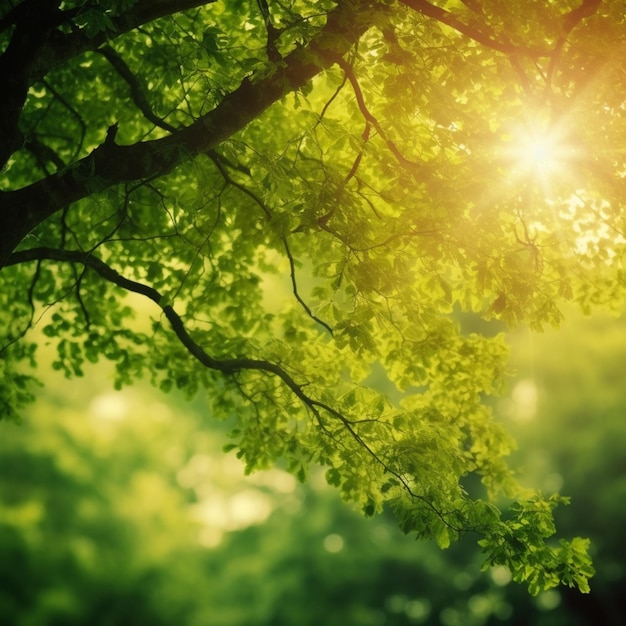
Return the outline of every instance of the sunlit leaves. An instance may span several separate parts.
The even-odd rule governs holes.
[[[0,363],[1,382],[0,385],[0,419],[17,422],[21,420],[22,411],[26,405],[34,400],[34,390],[37,385],[37,380],[32,376],[15,370],[12,361],[20,360],[21,354],[14,355],[14,350],[4,349]],[[35,351],[31,345],[31,353]]]
[[[478,541],[488,555],[485,565],[504,565],[510,569],[514,580],[528,583],[530,592],[535,595],[541,591],[557,585],[561,582],[578,588],[585,593],[589,592],[588,578],[595,574],[588,553],[589,541],[578,537],[569,542],[561,539],[557,546],[546,544],[545,540],[553,536],[556,531],[552,515],[552,509],[559,504],[568,504],[567,499],[557,496],[552,496],[547,499],[536,497],[526,501],[522,500],[512,507],[512,518],[505,521],[488,533],[488,537]]]
[[[328,482],[370,516],[390,505],[404,530],[446,546],[468,530],[481,533],[491,562],[509,565],[516,580],[528,581],[533,592],[562,580],[586,588],[585,543],[563,544],[560,552],[550,545],[553,500],[534,499],[521,491],[504,460],[513,446],[488,404],[505,387],[507,350],[500,335],[469,333],[459,321],[464,316],[539,329],[561,322],[561,302],[575,299],[585,308],[619,299],[624,291],[623,149],[612,140],[624,134],[623,104],[615,94],[624,77],[616,61],[607,61],[604,77],[588,89],[589,70],[619,47],[604,41],[601,18],[569,28],[557,4],[528,8],[501,2],[474,12],[467,3],[447,3],[463,28],[392,3],[340,3],[337,14],[327,2],[272,3],[265,17],[255,3],[210,3],[154,19],[124,33],[116,25],[120,16],[138,18],[130,2],[80,4],[69,20],[92,39],[107,33],[107,51],[87,50],[58,64],[30,90],[19,125],[24,141],[1,176],[5,190],[20,189],[43,177],[51,186],[65,171],[90,197],[67,203],[22,242],[22,251],[42,247],[85,253],[54,264],[43,253],[35,274],[7,268],[2,304],[7,316],[7,356],[33,358],[12,346],[36,322],[57,353],[52,365],[70,376],[81,376],[84,364],[103,357],[116,363],[118,388],[144,375],[162,390],[206,395],[212,418],[235,419],[234,444],[249,473],[281,462],[300,480],[306,480],[312,463],[324,466]],[[191,160],[193,141],[144,156],[148,174],[116,186],[76,160],[96,149],[133,143],[139,150],[155,138],[181,136],[188,125],[199,134],[211,132],[197,121],[221,103],[232,113],[224,141]],[[510,157],[524,142],[510,129],[525,128],[534,118],[547,120],[541,128],[557,129],[559,168]],[[236,115],[250,104],[230,97],[242,85],[263,111],[244,128]],[[152,303],[123,297],[116,275],[141,284]],[[501,516],[491,503],[503,496],[521,500]],[[311,64],[319,74],[303,86],[295,71]],[[369,27],[357,43],[348,26],[357,19]],[[333,25],[322,46],[309,46],[325,24]],[[171,171],[149,170],[167,151]],[[481,482],[478,495],[464,486],[472,476]],[[173,318],[187,333],[186,343],[170,326]],[[11,417],[25,395],[6,402]],[[93,263],[105,264],[111,272],[97,275]],[[20,390],[25,380],[6,374]],[[625,35],[608,19],[618,41]]]

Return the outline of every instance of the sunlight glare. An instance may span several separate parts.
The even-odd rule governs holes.
[[[541,134],[537,132],[530,132],[518,140],[518,146],[514,149],[518,152],[517,159],[522,167],[527,170],[533,170],[543,174],[561,167],[564,161],[564,152],[563,147],[558,140],[558,137],[551,134]]]
[[[549,141],[539,138],[532,138],[528,143],[526,149],[528,154],[528,158],[535,166],[549,165],[554,157],[554,152],[553,147]]]
[[[519,124],[510,129],[508,136],[507,147],[504,152],[505,159],[511,165],[514,177],[531,177],[539,181],[546,191],[550,183],[572,174],[572,167],[582,156],[577,141],[572,137],[571,130],[562,125],[558,125],[551,127],[544,124],[528,122],[524,124]]]

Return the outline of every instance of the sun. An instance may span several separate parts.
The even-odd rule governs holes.
[[[572,134],[569,129],[562,125],[547,125],[536,122],[527,122],[516,125],[507,137],[506,146],[504,150],[504,156],[509,168],[515,179],[532,179],[545,188],[572,176],[575,162],[578,156],[578,151],[572,139]]]
[[[540,173],[545,173],[559,169],[565,165],[566,157],[566,152],[565,147],[562,143],[562,138],[551,133],[540,133],[536,131],[530,131],[517,138],[517,144],[513,149],[518,163],[524,170],[534,170]]]
[[[557,162],[558,152],[554,143],[549,137],[530,137],[520,145],[521,158],[531,167],[539,168],[555,166]]]

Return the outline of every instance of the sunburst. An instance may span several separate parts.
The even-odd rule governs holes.
[[[511,164],[513,176],[523,178],[532,178],[546,188],[573,174],[573,167],[579,158],[579,149],[572,137],[572,133],[562,125],[547,126],[537,123],[528,123],[517,126],[513,131],[505,151],[506,160]]]

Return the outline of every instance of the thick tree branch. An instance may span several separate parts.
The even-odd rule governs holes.
[[[566,37],[577,24],[584,19],[592,16],[596,12],[600,5],[602,0],[583,0],[582,4],[577,8],[572,10],[563,16],[563,25],[564,37]]]
[[[58,67],[72,58],[88,50],[95,50],[108,40],[119,36],[141,25],[167,15],[214,2],[216,0],[139,0],[131,10],[110,18],[115,31],[100,32],[90,37],[84,29],[74,29],[70,32],[63,32],[57,27],[75,17],[76,10],[63,11],[59,9],[62,0],[25,0],[0,20],[0,26],[5,28],[13,24],[14,30],[8,47],[0,57],[0,84],[4,90],[0,103],[0,168],[4,166],[11,155],[21,145],[21,137],[18,127],[18,120],[23,107],[29,87],[42,78],[52,69]]]
[[[420,13],[452,28],[458,32],[487,47],[506,54],[519,54],[535,58],[549,55],[550,51],[546,49],[516,45],[505,39],[500,38],[484,25],[482,30],[462,22],[451,12],[429,3],[425,0],[399,0],[403,4]]]
[[[95,180],[100,191],[125,182],[136,181],[167,173],[188,158],[211,150],[253,121],[268,107],[288,93],[302,87],[321,71],[333,65],[338,55],[344,54],[369,27],[368,12],[362,10],[370,6],[369,0],[353,0],[344,2],[328,16],[327,23],[306,48],[300,47],[287,56],[275,73],[258,80],[246,78],[236,90],[225,96],[218,106],[190,125],[164,138],[123,146],[110,142],[105,142],[91,153],[68,168],[19,190],[3,193],[0,197],[0,220],[3,226],[0,236],[0,269],[20,240],[39,224],[59,210],[92,194]]]
[[[54,32],[38,59],[32,78],[32,83],[44,76],[51,70],[62,65],[71,59],[85,52],[97,50],[101,45],[154,20],[183,11],[214,3],[218,0],[139,0],[131,9],[118,16],[113,16],[109,19],[113,25],[114,30],[103,31],[90,36],[86,33],[85,29],[75,29],[70,33]]]
[[[58,10],[61,0],[25,0],[17,14],[15,26],[8,46],[0,57],[0,83],[3,93],[0,99],[0,168],[4,167],[13,152],[20,147],[22,139],[18,124],[19,117],[23,107],[30,84],[34,66],[41,55],[50,33],[58,24]]]
[[[562,33],[557,42],[552,53],[549,66],[546,75],[546,88],[551,88],[552,81],[561,52],[569,34],[583,19],[590,17],[595,13],[601,4],[601,0],[583,0],[582,4],[578,7],[565,14],[562,19]]]

